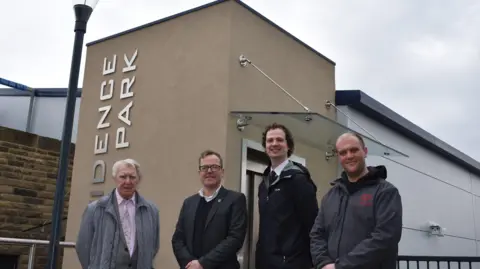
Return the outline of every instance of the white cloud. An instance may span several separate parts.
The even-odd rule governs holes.
[[[409,0],[368,0],[360,1],[338,0],[244,0],[250,5],[279,25],[336,62],[336,82],[338,89],[360,89],[441,139],[480,160],[480,147],[474,134],[479,132],[480,125],[473,123],[478,121],[477,103],[480,98],[480,30],[480,2],[476,0],[429,0],[425,1]],[[73,37],[74,16],[70,1],[52,0],[48,3],[32,0],[6,1],[3,7],[7,12],[0,17],[4,37],[10,37],[0,43],[2,54],[1,76],[34,87],[65,87],[68,81]],[[145,0],[132,1],[122,0],[101,0],[90,20],[85,38],[88,42],[210,2],[205,0],[185,0],[167,1]]]

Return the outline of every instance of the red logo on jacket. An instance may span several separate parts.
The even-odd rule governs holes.
[[[365,193],[360,196],[360,205],[365,206],[372,206],[373,202],[373,199],[372,194]]]

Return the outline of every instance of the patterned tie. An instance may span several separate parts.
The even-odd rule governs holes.
[[[277,176],[275,172],[275,171],[272,170],[269,175],[269,183],[268,181],[269,185],[270,186],[271,186],[277,178]]]
[[[128,208],[129,203],[131,203],[131,200],[124,200],[123,204],[124,204],[123,208],[124,212],[123,217],[121,221],[124,234],[124,235],[128,249],[130,250],[130,244],[132,239],[131,236],[131,231],[132,227],[131,220],[129,213]]]

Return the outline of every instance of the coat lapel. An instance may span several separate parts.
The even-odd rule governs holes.
[[[106,212],[111,215],[115,222],[118,222],[119,219],[118,210],[117,200],[115,196],[115,188],[108,197],[99,201],[99,205],[105,207],[105,212]]]
[[[191,204],[188,205],[188,208],[185,209],[185,213],[184,218],[185,216],[185,223],[186,225],[185,230],[187,241],[187,245],[189,249],[193,249],[194,226],[196,212],[199,202],[201,198],[198,194],[192,200]]]
[[[225,196],[227,194],[227,190],[223,187],[221,187],[217,196],[215,200],[213,203],[211,210],[209,212],[205,225],[205,230],[211,221],[220,206],[221,206]]]
[[[195,219],[196,211],[198,207],[199,202],[201,198],[198,194],[197,196],[195,196],[192,202],[187,210],[187,215],[186,217],[188,225],[191,225],[186,229],[191,229],[193,232],[194,227],[194,223]]]
[[[136,191],[135,206],[135,237],[134,250],[137,249],[139,256],[141,250],[142,252],[141,245],[140,248],[138,242],[147,242],[146,238],[145,237],[149,235],[144,233],[145,230],[143,226],[141,226],[145,223],[143,221],[145,218],[143,214],[145,210],[141,210],[143,206],[144,207],[146,208],[146,202],[144,198],[137,192]]]

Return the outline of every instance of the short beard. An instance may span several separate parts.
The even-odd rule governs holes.
[[[350,173],[350,172],[345,171],[350,181],[355,182],[359,179],[366,174],[366,167],[365,162],[362,162],[359,168],[359,169],[354,172]],[[354,180],[351,180],[352,179]]]

